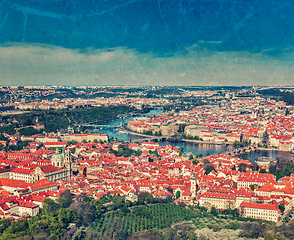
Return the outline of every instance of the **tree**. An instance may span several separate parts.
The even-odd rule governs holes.
[[[288,162],[284,171],[284,173],[286,176],[290,176],[292,172],[293,174],[294,171],[292,165],[290,162]]]
[[[127,150],[127,151],[124,152],[123,156],[125,157],[129,157],[133,154],[131,152]]]
[[[267,233],[264,239],[265,240],[275,240],[275,237],[273,233]]]
[[[130,212],[132,212],[126,207],[121,207],[120,210],[122,213],[126,214]]]
[[[279,169],[277,170],[273,173],[276,177],[276,181],[277,180],[285,176],[282,170]]]
[[[95,212],[90,210],[90,203],[89,203],[85,201],[87,199],[83,198],[85,199],[78,199],[71,204],[69,208],[70,209],[74,210],[77,214],[78,226],[88,226],[94,219]]]
[[[138,150],[135,152],[135,156],[140,156],[142,154],[142,150],[138,149],[140,150]]]
[[[207,175],[212,171],[214,171],[212,170],[216,171],[214,167],[210,165],[206,165],[204,169],[205,169],[205,174]]]
[[[203,161],[204,164],[206,165],[210,163],[210,161],[209,160],[205,158]]]
[[[248,168],[247,164],[243,163],[240,163],[239,166],[239,171],[244,172],[248,171],[247,170],[247,166]]]
[[[256,184],[252,184],[248,186],[252,189],[251,190],[255,191],[254,190],[256,185],[257,186]]]
[[[8,140],[1,132],[0,137],[0,141],[8,141]]]
[[[180,191],[177,191],[176,194],[176,198],[177,200],[180,196]]]
[[[2,236],[3,238],[4,239],[11,239],[11,236],[18,237],[22,237],[28,234],[29,232],[29,227],[28,222],[25,218],[25,220],[21,220],[13,222],[12,222],[10,226],[5,230],[3,235],[8,235],[8,238]],[[10,238],[9,237],[10,235]]]
[[[278,208],[281,210],[282,214],[284,213],[285,209],[285,204],[283,203],[279,203]]]
[[[29,136],[39,133],[39,131],[32,127],[26,127],[28,128],[23,128],[19,130],[19,132],[20,134],[25,136]]]
[[[189,160],[192,160],[194,157],[192,153],[189,157]]]
[[[240,227],[240,223],[239,225],[238,222],[230,222],[229,225],[225,226],[225,228],[230,229],[236,230],[237,229]]]
[[[240,137],[240,142],[243,142],[243,134],[241,134]]]
[[[289,160],[285,159],[278,159],[276,164],[277,168],[277,169],[284,170],[289,162]]]
[[[70,206],[72,202],[72,197],[71,192],[67,189],[60,195],[62,196],[58,199],[57,200],[58,204],[63,208],[66,208]]]
[[[194,159],[192,163],[195,165],[197,165],[199,162],[199,160],[195,159]]]
[[[181,146],[179,147],[178,148],[179,156],[182,156],[183,152],[183,147]]]
[[[215,216],[217,215],[217,211],[215,207],[213,206],[212,205],[210,213]]]
[[[207,212],[207,208],[203,206],[201,208],[200,206],[200,211],[203,212]]]
[[[253,224],[253,226],[252,233],[253,237],[257,238],[259,237],[263,237],[265,236],[267,232],[267,228],[268,228],[266,223],[262,221],[258,222],[257,224]]]
[[[86,130],[85,126],[80,126],[79,129],[80,132],[84,132]]]
[[[130,200],[126,200],[125,202],[125,206],[128,208],[132,206],[133,204]]]
[[[83,231],[80,231],[76,233],[72,239],[75,240],[80,240],[85,239],[86,235],[87,234]]]
[[[180,124],[179,127],[179,132],[182,133],[185,131],[186,124]]]
[[[10,226],[12,221],[10,220],[12,219],[4,219],[0,221],[0,234],[2,234],[5,230],[6,229]]]
[[[57,203],[53,200],[49,198],[48,198],[44,200],[43,203],[43,213],[48,214],[59,209],[60,207],[58,203]]]
[[[254,224],[250,222],[245,223],[242,228],[243,228],[243,231],[240,232],[239,236],[243,237],[252,238],[256,238],[263,237],[266,235],[268,228],[267,229],[267,224],[263,221],[257,221],[259,222],[255,222]]]

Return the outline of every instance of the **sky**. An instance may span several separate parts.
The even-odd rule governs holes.
[[[271,85],[294,85],[294,4],[292,0],[272,1],[256,0],[98,0],[0,0],[0,85],[147,85],[164,86]]]

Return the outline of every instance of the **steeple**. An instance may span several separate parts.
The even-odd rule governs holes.
[[[66,153],[64,155],[64,165],[67,170],[68,170],[68,175],[66,176],[71,177],[72,173],[72,158],[71,153],[69,149],[67,149]],[[64,152],[64,147],[63,150]]]
[[[196,181],[195,173],[193,172],[191,179],[191,180],[195,180]]]
[[[191,184],[191,190],[190,190],[192,194],[192,196],[191,194],[192,199],[196,197],[196,189],[197,191],[196,178],[194,172],[195,171],[193,171],[190,182]]]

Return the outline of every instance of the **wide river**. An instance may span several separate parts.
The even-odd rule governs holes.
[[[227,147],[225,145],[205,144],[200,143],[180,142],[175,142],[166,141],[162,142],[159,142],[159,145],[164,146],[169,145],[173,145],[177,147],[182,146],[185,152],[196,154],[196,153],[201,154],[204,156],[214,154],[220,153],[226,151]],[[262,156],[276,158],[285,158],[289,159],[294,160],[294,154],[289,152],[271,151],[259,151],[247,155],[244,157],[253,162],[258,158]],[[95,129],[95,132],[98,132],[102,134],[107,134],[111,138],[116,138],[121,141],[121,140],[126,141],[134,140],[142,137],[140,137],[123,132],[116,129],[101,128],[99,129]],[[99,124],[112,125],[120,125],[132,120],[135,117],[128,117],[105,122]],[[157,116],[164,112],[159,109],[155,109],[144,115],[147,116]]]

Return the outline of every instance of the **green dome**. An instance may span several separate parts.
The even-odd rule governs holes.
[[[57,150],[56,148],[56,153],[51,157],[51,161],[62,161],[64,158],[63,154],[59,154],[58,148]]]

